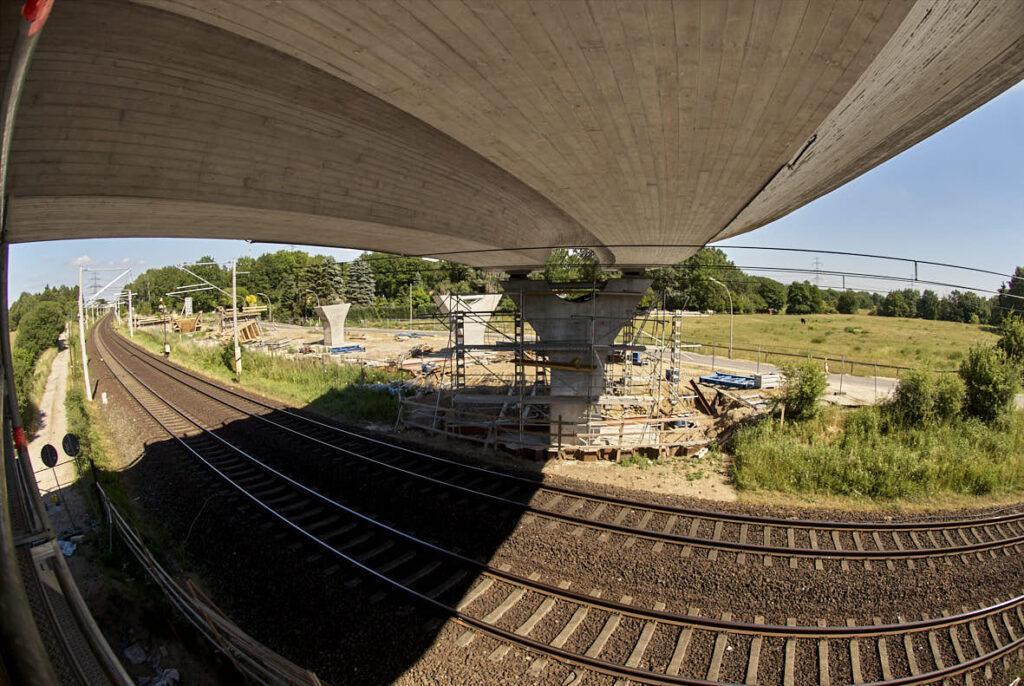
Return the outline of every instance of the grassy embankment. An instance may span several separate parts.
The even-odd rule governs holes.
[[[50,372],[58,351],[55,346],[44,350],[36,361],[30,388],[28,403],[22,420],[27,434],[31,436],[37,431],[40,417],[40,405]]]
[[[295,406],[302,407],[330,416],[382,422],[395,422],[398,410],[398,399],[387,390],[359,387],[363,384],[386,383],[404,378],[403,374],[371,367],[361,368],[355,365],[322,364],[318,361],[285,358],[245,350],[243,356],[242,387]],[[171,361],[181,366],[223,382],[234,383],[234,375],[224,358],[222,346],[198,346],[184,336],[173,334],[170,340],[172,347]],[[162,352],[163,335],[145,331],[136,331],[134,342],[155,353]]]
[[[844,504],[870,500],[883,504],[977,505],[981,502],[1019,501],[1024,492],[1024,411],[1015,410],[990,426],[974,419],[956,419],[946,423],[917,428],[891,426],[880,408],[868,407],[845,411],[829,406],[815,418],[802,422],[788,422],[783,426],[774,418],[740,430],[732,446],[735,485],[756,501],[769,492],[796,495],[802,499]]]
[[[809,351],[816,357],[828,356],[836,361],[845,354],[846,360],[909,367],[927,366],[936,370],[956,369],[966,350],[972,345],[994,343],[998,337],[989,327],[952,322],[859,315],[805,315],[803,324],[800,316],[786,315],[747,314],[734,317],[734,340],[736,348],[753,348],[754,352],[735,350],[734,358],[756,360],[758,343],[762,348],[806,355]],[[718,344],[718,356],[724,356],[728,348],[730,316],[726,313],[703,317],[690,317],[683,320],[683,339],[693,342]],[[857,365],[852,374],[870,376],[872,368]],[[894,370],[879,367],[879,376],[895,376]],[[771,356],[767,361],[774,363],[794,358]],[[711,355],[710,347],[697,351]]]

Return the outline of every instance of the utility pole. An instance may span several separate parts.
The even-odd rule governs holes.
[[[236,259],[232,258],[232,310],[233,326],[234,348],[234,355],[236,378],[239,382],[241,380],[242,364],[238,335],[237,308],[236,273]]]
[[[412,329],[413,314],[412,291],[412,284],[410,281],[409,288],[409,326],[410,332]]]
[[[83,281],[82,277],[83,273],[83,267],[79,266],[78,316],[83,375],[87,400],[91,402],[93,399],[89,375],[85,333],[84,314],[84,300]]]
[[[133,294],[129,289],[128,294],[128,312],[129,326],[130,338],[134,339],[134,319],[133,315],[132,298]]]

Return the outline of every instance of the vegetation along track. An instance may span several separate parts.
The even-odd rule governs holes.
[[[635,606],[629,597],[606,600],[566,582],[555,585],[496,568],[389,527],[288,477],[203,427],[184,411],[175,407],[129,369],[106,344],[102,331],[96,340],[102,356],[124,389],[189,453],[223,479],[223,483],[320,552],[306,561],[327,567],[343,560],[381,583],[502,642],[496,654],[518,644],[538,655],[529,669],[540,676],[547,659],[562,660],[624,680],[660,684],[753,683],[872,683],[905,684],[932,683],[960,675],[982,674],[998,660],[1024,650],[1024,595],[990,607],[909,623],[860,626],[804,626],[735,622],[727,613],[718,618],[668,612],[660,602],[652,608]],[[581,639],[584,621],[601,626],[595,638]],[[457,586],[469,577],[474,583],[464,595]],[[476,634],[468,631],[459,642],[470,643]],[[510,616],[528,617],[509,624]]]
[[[937,558],[947,565],[956,560],[967,562],[973,557],[1019,554],[1024,547],[1024,510],[980,518],[888,522],[796,520],[659,505],[547,485],[535,480],[470,465],[356,433],[286,408],[275,406],[222,386],[166,362],[117,337],[113,342],[117,349],[242,417],[254,419],[278,431],[357,464],[357,468],[383,470],[486,501],[496,506],[512,508],[552,522],[562,522],[574,527],[577,535],[586,527],[653,542],[653,552],[660,552],[667,544],[681,546],[686,557],[697,547],[714,560],[721,551],[730,551],[740,563],[755,558],[770,567],[776,558],[787,559],[794,568],[802,558],[820,569],[827,560],[837,560],[844,569],[854,560],[868,568],[882,561],[891,568],[899,561],[913,568],[916,560],[934,570]]]

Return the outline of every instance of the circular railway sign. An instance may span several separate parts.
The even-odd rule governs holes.
[[[76,434],[68,433],[62,438],[62,446],[64,451],[68,456],[75,457],[80,453],[80,443]]]
[[[45,444],[41,450],[41,458],[46,467],[54,468],[58,461],[58,454],[56,448],[49,444]]]

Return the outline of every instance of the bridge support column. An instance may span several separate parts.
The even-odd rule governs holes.
[[[324,338],[324,344],[327,348],[342,346],[345,340],[345,322],[351,303],[343,303],[334,305],[318,306],[316,310],[323,326]]]
[[[550,412],[552,445],[580,445],[586,442],[583,436],[589,418],[600,416],[601,410],[597,403],[606,387],[605,367],[619,333],[632,319],[651,282],[649,278],[627,277],[608,281],[603,289],[593,291],[587,298],[570,300],[560,294],[569,291],[565,287],[542,281],[514,279],[503,283],[505,293],[518,305],[522,318],[536,331],[537,344],[523,344],[524,351],[535,350],[534,358],[524,360],[525,366],[538,365],[546,367],[550,375],[551,408]],[[579,285],[571,290],[580,293]]]
[[[502,295],[498,294],[455,295],[451,294],[439,295],[435,294],[433,298],[443,314],[448,315],[454,312],[463,313],[464,339],[464,345],[483,345],[485,341],[484,337],[491,314],[497,307]]]

